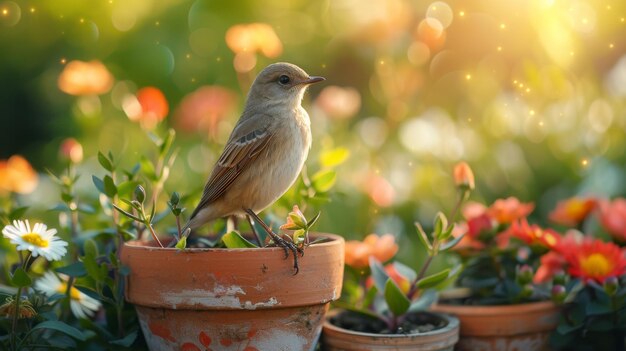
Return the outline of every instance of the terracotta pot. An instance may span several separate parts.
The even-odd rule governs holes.
[[[155,247],[153,242],[126,242],[121,252],[121,261],[131,269],[126,286],[126,299],[135,305],[143,333],[150,350],[246,350],[313,350],[321,331],[321,325],[330,302],[340,297],[343,276],[344,254],[344,239],[336,235],[317,233],[311,237],[329,237],[330,241],[312,245],[306,249],[305,256],[300,258],[300,272],[293,276],[293,258],[284,259],[283,248],[225,249],[188,249],[182,252],[172,248]]]
[[[331,323],[330,319],[334,314],[343,312],[340,310],[333,310],[324,322],[322,338],[321,337],[322,350],[327,351],[371,351],[386,350],[409,351],[420,351],[424,350],[433,351],[452,351],[459,338],[459,320],[455,317],[450,315],[438,313],[436,315],[444,319],[448,322],[444,328],[424,333],[399,335],[379,334],[358,332],[338,327]]]
[[[461,337],[456,350],[487,351],[505,351],[509,350],[522,351],[536,351],[549,350],[548,341],[550,333],[557,327],[559,320],[560,308],[550,301],[538,302],[512,305],[490,306],[470,306],[441,304],[434,306],[433,310],[453,314],[459,318],[461,325],[460,333]]]

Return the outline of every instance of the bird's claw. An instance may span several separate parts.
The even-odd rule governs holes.
[[[291,251],[293,255],[294,259],[294,268],[295,272],[294,275],[298,274],[299,270],[297,253],[298,254],[299,252],[302,257],[304,252],[301,248],[297,247],[294,243],[284,239],[278,235],[272,233],[275,245],[283,248],[285,252],[285,259],[289,258],[289,251]]]

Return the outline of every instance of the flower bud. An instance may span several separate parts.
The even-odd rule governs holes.
[[[606,278],[603,285],[605,292],[610,296],[614,295],[617,291],[619,287],[619,281],[616,277],[612,276],[607,278]]]
[[[532,296],[534,292],[534,286],[531,284],[528,284],[524,285],[520,294],[520,297],[524,298],[528,298]]]
[[[557,303],[563,303],[567,295],[566,288],[562,285],[555,285],[552,287],[551,294],[552,300]]]
[[[60,146],[59,153],[62,158],[70,161],[75,164],[81,162],[83,158],[83,150],[82,146],[76,139],[72,138],[67,138],[62,142]]]
[[[461,162],[456,164],[453,171],[454,180],[457,187],[466,190],[473,190],[475,187],[475,181],[473,172],[469,166],[466,162]]]
[[[566,273],[562,270],[555,272],[553,276],[553,284],[556,285],[563,285],[567,284],[568,277]]]
[[[135,189],[134,194],[136,199],[139,203],[143,203],[145,199],[146,195],[145,190],[142,185],[137,185],[137,187]]]
[[[516,277],[516,280],[518,284],[522,285],[526,285],[532,282],[533,281],[534,273],[533,269],[529,266],[527,265],[518,266]]]

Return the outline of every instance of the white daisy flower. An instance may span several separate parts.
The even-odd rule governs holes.
[[[9,241],[17,246],[17,250],[27,250],[32,252],[32,256],[36,257],[40,255],[50,261],[59,260],[65,255],[67,251],[66,246],[69,244],[56,236],[57,230],[52,228],[48,230],[46,225],[41,223],[36,223],[32,229],[28,221],[15,220],[12,225],[6,225],[2,231],[3,236],[11,240]]]
[[[72,285],[70,291],[70,307],[73,314],[78,318],[87,318],[91,317],[101,308],[101,302],[85,294]],[[34,288],[49,297],[58,294],[65,295],[67,291],[67,276],[61,274],[61,279],[51,272],[46,272],[43,277],[36,281]]]

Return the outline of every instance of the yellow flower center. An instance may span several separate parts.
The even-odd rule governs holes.
[[[583,271],[589,276],[605,276],[609,274],[612,268],[611,262],[603,255],[599,253],[594,253],[586,257],[582,258],[580,263]]]
[[[81,299],[80,291],[74,287],[73,286],[70,290],[70,296],[72,300],[75,300],[80,301]],[[66,294],[67,290],[67,283],[63,282],[62,281],[56,291],[60,294]]]
[[[48,241],[42,238],[39,234],[35,233],[27,233],[21,237],[22,239],[23,240],[33,245],[40,247],[48,247],[49,243]]]

